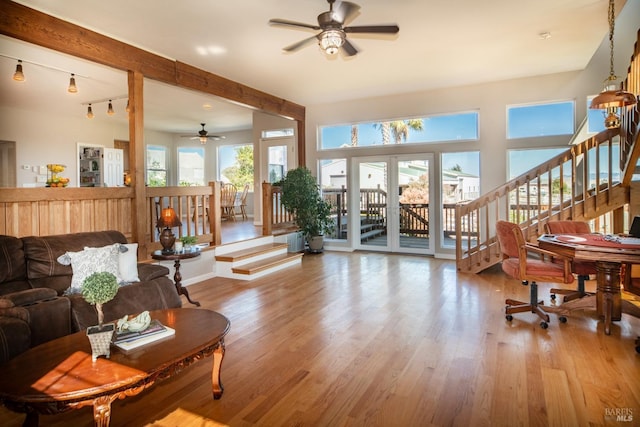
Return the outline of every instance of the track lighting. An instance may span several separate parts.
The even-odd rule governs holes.
[[[69,81],[68,92],[71,93],[77,93],[78,91],[75,80],[75,74],[71,73],[70,82]]]
[[[127,98],[127,101],[125,110],[128,114],[130,111],[129,101]]]
[[[87,110],[86,118],[93,119],[94,117],[94,113],[93,113],[91,104],[89,104]]]
[[[25,80],[25,79],[22,68],[22,60],[18,60],[18,64],[17,64],[15,73],[13,75],[13,80],[21,82]]]
[[[109,100],[108,108],[107,110],[107,114],[111,116],[115,114],[112,104],[112,100]]]

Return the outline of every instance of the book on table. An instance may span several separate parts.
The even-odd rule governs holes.
[[[117,347],[125,351],[134,349],[144,345],[152,343],[169,337],[175,334],[175,330],[169,327],[164,325],[158,320],[152,320],[149,326],[145,329],[141,331],[120,333],[115,334],[112,342]]]

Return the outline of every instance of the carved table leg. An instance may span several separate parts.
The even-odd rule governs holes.
[[[97,427],[108,427],[110,423],[111,407],[111,403],[115,397],[111,396],[103,396],[94,400],[93,405],[93,413],[95,425]]]
[[[176,259],[174,263],[175,272],[174,277],[174,281],[176,289],[179,295],[183,295],[187,298],[188,302],[197,306],[201,306],[199,302],[191,300],[187,290],[181,285],[182,277],[180,271],[180,259]]]
[[[218,347],[214,350],[213,355],[212,378],[212,384],[213,398],[216,400],[221,398],[224,390],[221,380],[221,366],[225,351],[224,337],[219,343]]]
[[[621,299],[620,276],[620,263],[605,261],[596,261],[597,292],[597,309],[598,315],[604,319],[605,326],[604,327],[605,334],[610,335],[611,321],[617,321],[621,319]]]

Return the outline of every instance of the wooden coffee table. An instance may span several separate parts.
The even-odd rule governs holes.
[[[38,425],[38,414],[55,414],[82,407],[92,405],[96,425],[109,426],[112,401],[130,396],[137,395],[157,381],[171,377],[196,361],[213,355],[212,382],[213,399],[218,399],[222,396],[223,388],[220,378],[221,365],[225,350],[224,338],[230,327],[230,321],[218,312],[203,309],[179,308],[151,312],[152,319],[158,319],[164,324],[176,330],[175,335],[125,353],[113,346],[110,359],[100,358],[92,362],[90,343],[84,330],[37,346],[21,354],[0,366],[0,401],[11,410],[28,414],[24,425]]]

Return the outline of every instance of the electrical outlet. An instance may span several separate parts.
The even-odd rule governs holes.
[[[23,165],[23,170],[28,170],[32,167],[30,165]]]

